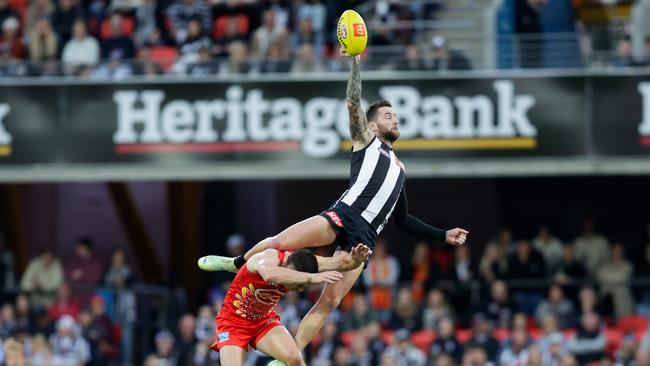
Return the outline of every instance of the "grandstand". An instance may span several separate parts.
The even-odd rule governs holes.
[[[366,270],[303,354],[308,366],[582,365],[650,366],[650,159],[650,0],[339,0],[0,0],[0,365],[218,366],[219,354],[209,349],[215,339],[215,321],[233,274],[200,272],[195,261],[204,255],[238,256],[259,241],[329,207],[349,185],[351,147],[345,95],[351,61],[339,55],[335,24],[344,9],[357,9],[368,25],[369,44],[361,58],[364,104],[380,98],[391,100],[399,116],[401,136],[394,149],[406,167],[411,212],[436,227],[469,229],[468,243],[459,248],[406,235],[389,222],[383,232]],[[323,286],[287,294],[275,309],[292,335],[318,298]],[[272,359],[252,349],[245,366],[266,365]],[[328,257],[335,247],[313,249]]]

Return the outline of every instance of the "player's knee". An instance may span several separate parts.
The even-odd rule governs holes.
[[[335,295],[331,295],[327,294],[329,295],[324,295],[319,298],[318,303],[317,305],[322,309],[328,312],[331,312],[335,310],[340,304],[342,300],[342,296]]]
[[[290,250],[292,249],[288,240],[286,240],[283,236],[277,235],[273,237],[272,236],[270,246],[273,248],[280,250]]]
[[[296,349],[297,350],[288,351],[284,357],[285,358],[284,363],[288,366],[304,366],[305,364],[302,356],[300,352]]]

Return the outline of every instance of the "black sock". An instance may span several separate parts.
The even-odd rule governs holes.
[[[234,263],[237,269],[239,269],[245,264],[246,260],[244,259],[244,255],[240,255],[236,257],[235,256]]]

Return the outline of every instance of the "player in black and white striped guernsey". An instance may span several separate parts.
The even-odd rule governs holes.
[[[460,227],[445,231],[426,224],[409,214],[404,182],[406,174],[405,168],[393,151],[392,144],[400,137],[399,120],[390,103],[384,99],[371,104],[365,114],[361,106],[360,60],[358,56],[353,58],[353,66],[347,86],[347,99],[350,118],[350,130],[352,141],[351,175],[349,188],[328,210],[294,225],[275,236],[263,240],[244,255],[236,258],[208,256],[199,259],[199,267],[206,271],[226,270],[235,272],[253,255],[269,248],[290,250],[338,244],[337,252],[333,257],[319,258],[319,271],[326,271],[336,268],[337,255],[343,255],[343,251],[349,251],[359,243],[366,244],[372,249],[380,232],[392,214],[399,229],[415,236],[455,245],[461,245],[465,242],[468,232]],[[364,266],[344,273],[343,279],[333,284],[326,285],[320,298],[300,324],[295,340],[300,349],[304,348],[318,332],[332,310],[336,308],[361,274]]]

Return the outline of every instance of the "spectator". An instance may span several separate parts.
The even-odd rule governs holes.
[[[529,241],[525,240],[522,240],[517,243],[516,252],[509,257],[508,264],[508,278],[513,279],[526,279],[543,278],[546,273],[546,269],[543,256],[535,249],[531,245]]]
[[[63,268],[59,259],[55,257],[50,248],[45,248],[40,255],[29,262],[21,280],[20,287],[21,291],[29,293],[34,307],[48,308],[55,302],[56,296],[56,292],[63,282],[64,276]]]
[[[577,282],[586,278],[587,274],[585,267],[574,258],[574,245],[569,243],[564,245],[562,249],[562,258],[559,267],[553,276],[553,280],[557,283],[563,285],[569,298],[573,301],[577,301],[577,297],[579,288],[579,284]]]
[[[133,280],[133,272],[130,266],[126,262],[125,251],[121,248],[116,248],[111,255],[111,261],[109,266],[103,276],[104,286],[118,290],[127,287]]]
[[[299,20],[297,28],[290,36],[290,44],[292,52],[295,53],[304,45],[311,45],[316,58],[321,59],[323,55],[324,40],[322,34],[314,31],[311,19],[306,17]]]
[[[19,33],[20,24],[18,18],[12,17],[8,17],[1,23],[2,27],[2,38],[0,41],[0,47],[13,58],[18,59],[24,59],[26,55],[26,50]]]
[[[445,353],[441,353],[431,359],[431,361],[434,365],[439,366],[456,366],[456,363],[453,358],[449,355]]]
[[[500,346],[499,342],[493,335],[492,323],[487,319],[483,313],[478,313],[474,315],[473,324],[473,334],[471,339],[467,343],[466,347],[471,348],[480,348],[485,350],[487,359],[491,362],[496,363]]]
[[[17,327],[28,330],[33,335],[36,331],[36,321],[34,312],[33,312],[29,298],[26,294],[22,293],[16,297],[15,302],[15,316]]]
[[[419,302],[423,300],[427,285],[428,285],[432,276],[432,262],[428,244],[424,242],[420,242],[415,245],[411,262],[412,273],[412,285],[414,298]]]
[[[56,363],[51,347],[47,340],[43,334],[36,334],[32,340],[32,351],[29,360],[28,365],[55,365]]]
[[[75,21],[83,18],[82,8],[73,1],[75,0],[58,0],[58,4],[52,16],[51,22],[54,30],[61,45],[63,45],[71,39]]]
[[[18,20],[20,17],[18,13],[15,9],[11,8],[8,0],[0,0],[0,24],[1,26],[2,24],[4,29],[4,24],[6,20],[6,19],[11,18]],[[17,24],[20,25],[20,23]]]
[[[212,58],[211,52],[209,48],[201,48],[198,52],[198,57],[197,62],[188,65],[188,73],[193,76],[199,76],[210,75],[218,73],[219,69],[219,63]]]
[[[408,288],[401,288],[398,292],[396,302],[388,324],[390,329],[398,329],[403,328],[411,331],[415,331],[421,329],[421,315],[419,311],[417,302],[413,299],[411,290]]]
[[[53,351],[55,362],[65,365],[83,365],[90,361],[91,357],[89,344],[83,337],[78,334],[78,328],[74,318],[68,315],[64,315],[56,322],[56,333],[50,336],[49,341]]]
[[[454,50],[449,48],[447,40],[441,36],[436,36],[432,38],[431,42],[433,50],[432,53],[432,59],[427,68],[434,70],[467,70],[471,69],[470,63],[464,55],[460,51]]]
[[[454,281],[454,285],[453,289],[456,307],[459,314],[467,314],[466,310],[471,306],[471,285],[477,275],[477,268],[471,257],[469,247],[466,246],[455,247],[454,261],[451,276]],[[465,321],[469,319],[462,319]]]
[[[41,18],[36,22],[34,29],[30,30],[29,35],[30,41],[29,46],[30,60],[34,61],[53,60],[57,58],[58,50],[58,44],[57,37],[53,30],[49,20],[46,18]]]
[[[437,331],[437,337],[430,349],[431,356],[436,357],[442,353],[450,355],[454,360],[455,362],[460,363],[462,358],[462,348],[455,336],[455,329],[453,321],[451,318],[446,317],[441,319],[438,324]]]
[[[292,73],[299,73],[318,72],[322,71],[322,66],[317,58],[312,44],[304,44],[296,51],[295,59],[292,65],[291,70]]]
[[[394,365],[423,366],[426,364],[426,356],[417,348],[411,343],[411,335],[409,331],[405,329],[401,329],[395,332],[395,344],[387,348],[382,356],[382,366],[384,363],[384,355],[386,355],[394,360]]]
[[[73,31],[73,38],[68,41],[63,48],[62,57],[62,61],[71,73],[80,66],[95,66],[99,61],[100,53],[100,49],[98,41],[87,33],[86,23],[82,20],[78,20],[74,22]]]
[[[554,274],[560,266],[562,261],[562,243],[557,238],[553,236],[551,232],[547,226],[541,226],[537,236],[533,240],[533,247],[541,253],[543,257],[549,274]]]
[[[586,220],[583,224],[583,234],[575,240],[575,258],[584,265],[590,275],[595,275],[597,271],[605,262],[609,253],[609,241],[602,235],[595,233],[595,226],[594,222],[590,220]]]
[[[113,313],[111,317],[121,328],[121,356],[124,361],[132,359],[133,344],[134,338],[134,326],[136,319],[136,299],[135,294],[128,288],[133,279],[133,273],[128,263],[126,263],[125,253],[123,249],[118,248],[113,251],[110,265],[104,275],[104,286],[112,290]]]
[[[20,342],[12,338],[10,338],[5,341],[3,346],[4,356],[5,359],[3,364],[10,366],[19,366],[26,365],[26,359],[23,347]]]
[[[353,360],[351,352],[347,348],[343,347],[339,347],[335,350],[333,359],[334,363],[334,366],[353,366]]]
[[[243,42],[233,42],[228,45],[228,58],[227,62],[222,62],[220,69],[220,74],[224,75],[235,74],[244,74],[248,72],[250,67],[248,55],[248,49],[247,45]]]
[[[353,302],[352,309],[343,315],[341,322],[341,331],[356,331],[366,327],[368,324],[377,319],[374,313],[370,308],[365,294],[355,294]]]
[[[268,9],[263,14],[263,22],[261,26],[253,32],[252,39],[252,57],[261,62],[267,61],[271,56],[271,49],[273,45],[276,59],[287,59],[289,55],[289,34],[285,26],[276,21],[276,11],[273,9]]]
[[[634,333],[627,333],[624,337],[618,350],[615,351],[614,356],[616,365],[634,365],[634,361],[637,353],[638,353],[639,343]]]
[[[486,245],[479,263],[479,272],[484,283],[490,284],[497,279],[503,278],[507,268],[507,257],[501,255],[496,244],[492,242]]]
[[[579,364],[584,364],[600,360],[605,356],[606,338],[600,328],[599,317],[594,313],[586,313],[581,316],[580,325],[576,335],[568,342],[568,349],[576,358]]]
[[[77,298],[72,296],[71,292],[70,287],[67,283],[62,283],[57,290],[57,295],[55,303],[49,308],[48,312],[51,319],[56,320],[65,315],[77,318],[81,308],[80,302]]]
[[[384,342],[381,337],[381,324],[377,321],[373,321],[367,325],[368,326],[364,329],[364,333],[368,340],[369,348],[373,355],[373,364],[377,364],[380,362],[382,353],[386,348],[386,344]]]
[[[215,52],[217,56],[224,57],[229,56],[230,50],[230,45],[242,43],[248,47],[248,41],[245,35],[241,31],[239,21],[237,17],[227,17],[225,29],[224,34],[216,38],[215,39]]]
[[[578,364],[575,356],[569,353],[566,354],[566,355],[562,357],[560,364],[560,366],[577,366]]]
[[[485,349],[479,346],[471,345],[465,347],[466,349],[463,355],[463,359],[462,366],[495,366],[494,361],[488,359],[487,353]]]
[[[454,312],[449,304],[443,291],[439,289],[432,289],[427,296],[426,306],[422,312],[422,323],[423,329],[427,329],[432,330],[436,329],[439,320],[446,317],[453,318]]]
[[[632,54],[632,44],[630,36],[626,35],[619,40],[616,46],[615,53],[612,57],[610,61],[610,65],[617,67],[626,67],[643,66],[643,62],[637,62],[634,58]]]
[[[153,355],[155,359],[158,363],[155,365],[176,365],[178,361],[178,357],[174,349],[175,338],[173,334],[167,330],[162,330],[157,332],[155,336],[155,352]]]
[[[280,42],[276,42],[278,43],[274,43],[270,46],[266,60],[262,63],[260,67],[260,71],[264,73],[274,73],[278,72],[285,73],[290,71],[291,65],[291,61],[289,61],[288,57],[284,55],[283,46]]]
[[[7,248],[4,235],[0,231],[0,289],[2,289],[2,293],[7,294],[15,288],[15,283],[14,260],[12,252]],[[2,299],[2,295],[0,295],[0,300]]]
[[[569,300],[565,298],[563,289],[559,284],[554,284],[550,286],[548,294],[548,299],[542,301],[537,307],[535,311],[535,317],[537,318],[538,324],[542,324],[545,317],[549,315],[552,315],[556,317],[559,323],[560,328],[564,329],[575,327],[575,313],[573,305]]]
[[[635,272],[634,277],[641,278],[646,281],[650,281],[650,242],[644,246],[644,252],[642,260],[639,262],[635,268]],[[650,287],[647,286],[640,288],[637,294],[638,303],[637,306],[637,312],[641,315],[643,315],[650,318]]]
[[[149,44],[144,44],[138,51],[137,58],[137,62],[135,63],[133,72],[137,75],[142,75],[149,78],[152,78],[163,73],[161,65],[157,62],[152,59],[152,48]],[[199,59],[201,59],[201,49],[199,52]],[[209,49],[208,52],[209,55]]]
[[[93,244],[91,239],[87,237],[80,237],[75,244],[75,253],[74,257],[70,259],[66,265],[66,278],[73,290],[77,294],[83,294],[82,301],[89,298],[95,287],[101,283],[102,270],[103,266],[100,261],[95,255],[93,251]]]
[[[630,283],[633,267],[625,258],[625,254],[623,245],[617,243],[611,247],[611,255],[609,261],[602,265],[596,274],[597,281],[600,287],[601,296],[607,296],[611,297],[614,307],[614,312],[617,318],[632,314],[634,311],[634,303],[630,287]]]
[[[141,46],[145,44],[160,43],[160,39],[157,43],[155,39],[160,37],[159,32],[160,32],[157,26],[156,11],[157,4],[155,0],[144,0],[141,5],[135,8],[135,19],[137,26],[134,36],[137,45]]]
[[[167,10],[167,14],[170,20],[171,30],[170,28],[171,33],[177,44],[183,44],[188,35],[188,24],[191,19],[198,19],[200,22],[204,31],[208,32],[212,27],[211,12],[204,0],[176,0]]]
[[[352,357],[351,364],[358,366],[370,366],[374,365],[372,352],[369,349],[369,344],[367,338],[363,336],[359,336],[354,338],[351,346],[352,352]]]
[[[200,22],[198,19],[191,19],[188,24],[188,32],[187,36],[183,42],[179,44],[179,50],[181,55],[193,55],[198,56],[199,49],[205,48],[210,49],[212,45],[211,39],[206,35],[205,35]]]
[[[507,366],[528,365],[529,357],[529,338],[525,329],[513,329],[512,335],[510,344],[504,348],[499,357],[499,366]]]
[[[497,327],[505,328],[509,328],[513,316],[517,310],[517,307],[508,294],[508,288],[506,282],[498,280],[492,283],[491,288],[491,298],[485,307],[484,311],[489,319],[495,323]]]
[[[181,317],[178,326],[178,337],[179,341],[176,347],[176,352],[178,356],[177,360],[179,365],[189,364],[191,357],[193,348],[197,340],[195,337],[196,325],[196,320],[193,314],[186,314]]]
[[[5,303],[0,309],[0,340],[6,339],[10,337],[13,333],[17,326],[15,311],[13,307],[10,303]]]
[[[341,343],[337,336],[338,330],[336,322],[332,321],[327,321],[323,327],[320,333],[321,342],[319,347],[316,353],[313,357],[313,364],[328,364],[328,362],[334,358],[335,351],[341,344]]]
[[[593,312],[598,313],[603,312],[599,303],[597,294],[594,288],[590,286],[585,286],[580,289],[579,296],[580,314],[590,313]]]
[[[368,288],[371,301],[372,308],[375,309],[382,320],[386,319],[385,314],[390,310],[392,302],[392,290],[397,283],[400,273],[400,268],[399,263],[396,258],[388,253],[387,244],[385,239],[381,238],[377,241],[373,255],[373,260],[368,263],[368,267],[364,270],[363,274],[364,284]]]
[[[102,59],[121,60],[130,60],[135,58],[135,46],[132,39],[123,33],[124,30],[123,25],[123,16],[117,12],[110,16],[110,36],[102,42]]]
[[[554,332],[544,336],[538,343],[539,348],[542,353],[543,363],[545,365],[560,365],[563,359],[567,354],[567,342],[565,338],[562,333],[558,332]]]
[[[49,19],[52,15],[55,9],[54,3],[50,0],[36,0],[31,2],[27,10],[26,22],[25,27],[26,30],[31,30],[36,27],[38,21],[44,18]]]

